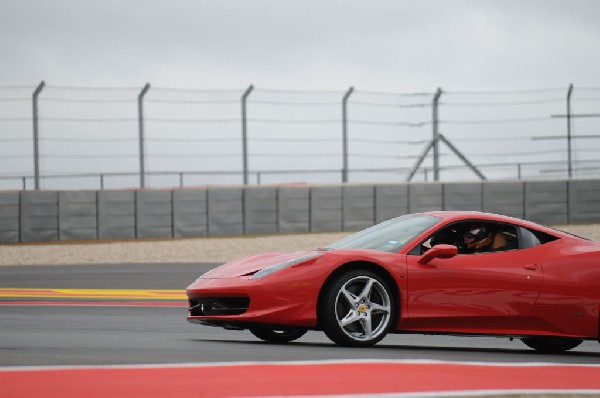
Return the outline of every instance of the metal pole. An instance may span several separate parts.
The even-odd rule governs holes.
[[[39,157],[39,133],[38,102],[38,98],[45,85],[45,81],[41,81],[41,82],[34,91],[32,99],[33,105],[33,133],[34,155],[34,189],[39,191],[40,187]]]
[[[100,174],[100,190],[104,190],[104,174]]]
[[[442,89],[439,87],[434,96],[432,106],[433,112],[432,116],[433,118],[432,122],[433,130],[433,173],[434,181],[439,181],[439,140],[438,117],[438,111],[439,99],[442,93]]]
[[[348,182],[348,140],[347,109],[347,105],[349,97],[353,93],[354,89],[352,86],[346,92],[343,97],[342,104],[342,130],[343,136],[342,140],[343,148],[343,157],[342,180],[343,184]]]
[[[242,96],[241,99],[242,125],[242,152],[243,174],[243,181],[244,185],[248,185],[249,181],[248,160],[247,130],[247,99],[250,94],[255,87],[251,84],[245,91]]]
[[[148,82],[140,92],[138,96],[138,115],[139,137],[139,149],[140,171],[140,188],[145,188],[145,148],[144,137],[145,133],[144,128],[143,105],[143,99],[145,95],[150,88],[150,84]]]
[[[568,174],[568,178],[572,178],[572,152],[571,121],[571,97],[573,89],[573,84],[571,83],[568,90],[567,97],[567,150]]]
[[[424,161],[427,155],[432,148],[434,144],[434,140],[431,140],[424,149],[423,151],[413,166],[414,167],[410,170],[406,179],[407,182],[410,182],[417,171],[422,162]],[[425,178],[427,178],[427,174],[425,174]]]

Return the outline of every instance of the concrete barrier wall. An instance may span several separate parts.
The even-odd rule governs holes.
[[[61,191],[58,196],[59,226],[59,240],[84,240],[95,239],[98,237],[97,218],[97,195],[96,191]]]
[[[443,209],[443,184],[425,183],[409,184],[409,213],[413,213],[430,211],[441,210]]]
[[[546,181],[542,182],[525,182],[525,218],[532,221],[547,224],[568,224],[568,185],[566,181]]]
[[[341,228],[345,231],[361,230],[375,224],[375,190],[374,186],[345,186],[342,190],[342,206],[343,210],[342,219],[343,224]]]
[[[330,186],[326,187],[315,187],[311,188],[310,203],[310,232],[335,232],[342,231],[342,218],[343,212],[342,187],[338,186]]]
[[[525,213],[524,208],[525,205],[524,200],[525,196],[524,188],[524,184],[519,182],[490,182],[482,184],[482,195],[483,211],[498,214],[502,214],[513,217],[523,218]]]
[[[363,229],[382,221],[408,213],[436,210],[475,210],[503,214],[547,224],[584,223],[600,222],[600,180],[458,183],[431,183],[292,187],[250,187],[162,190],[118,191],[42,191],[0,192],[0,243],[66,240],[187,237],[196,236],[353,231]]]
[[[475,211],[482,211],[483,205],[482,183],[456,183],[452,184],[443,184],[443,209],[448,210]]]
[[[600,223],[600,180],[586,181],[574,180],[568,182],[568,214],[570,223]]]
[[[278,190],[278,197],[277,201],[278,209],[278,231],[281,233],[304,233],[310,231],[310,189],[307,187],[280,187]]]
[[[111,239],[136,238],[136,216],[135,191],[105,190],[107,191],[99,191],[97,196],[98,206],[98,237],[101,239]]]
[[[172,203],[172,191],[168,190],[142,190],[136,192],[136,236],[139,238],[164,238],[173,236],[173,229],[172,216],[173,212]]]
[[[20,238],[20,218],[19,214],[20,210],[20,196],[18,192],[0,192],[0,242],[19,242]]]
[[[173,191],[173,237],[206,236],[208,233],[208,214],[207,190],[189,190],[177,190]]]
[[[409,184],[400,184],[398,185],[383,185],[375,187],[375,222],[377,223],[409,213]]]
[[[209,235],[240,235],[244,233],[243,200],[243,189],[239,188],[218,188],[208,190],[208,227]]]
[[[54,191],[23,191],[20,197],[20,241],[25,242],[48,241],[55,241],[59,239],[58,204],[58,192]]]
[[[277,219],[278,215],[277,208],[277,188],[271,187],[263,188],[249,188],[244,190],[244,234],[276,234],[278,230],[278,226]]]

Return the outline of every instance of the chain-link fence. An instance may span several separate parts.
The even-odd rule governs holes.
[[[42,84],[35,86],[0,86],[0,189],[105,189],[139,187],[201,186],[219,184],[254,184],[368,182],[393,182],[433,180],[454,181],[459,180],[546,179],[600,175],[600,87],[570,87],[506,91],[470,91],[436,90],[420,93],[375,92],[349,88],[329,91],[301,90],[278,90],[249,87],[227,90],[205,90],[150,87],[69,87]]]

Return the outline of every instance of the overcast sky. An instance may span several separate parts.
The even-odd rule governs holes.
[[[436,87],[458,90],[511,89],[576,86],[600,87],[600,1],[594,0],[455,0],[424,1],[380,0],[363,1],[319,0],[193,0],[189,1],[123,0],[1,0],[0,5],[0,85],[35,85],[42,80],[54,85],[138,87],[149,81],[154,87],[239,88],[252,83],[261,88],[304,89],[343,89],[351,85],[363,90],[402,92],[413,91],[434,91]]]

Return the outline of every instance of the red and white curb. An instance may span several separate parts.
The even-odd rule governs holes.
[[[5,398],[41,396],[48,398],[91,397],[157,397],[174,396],[217,397],[312,396],[389,396],[412,397],[447,396],[477,396],[511,394],[565,394],[600,395],[600,365],[581,365],[546,363],[495,363],[420,361],[349,360],[345,361],[204,363],[157,365],[71,366],[41,367],[0,367],[0,396]]]

